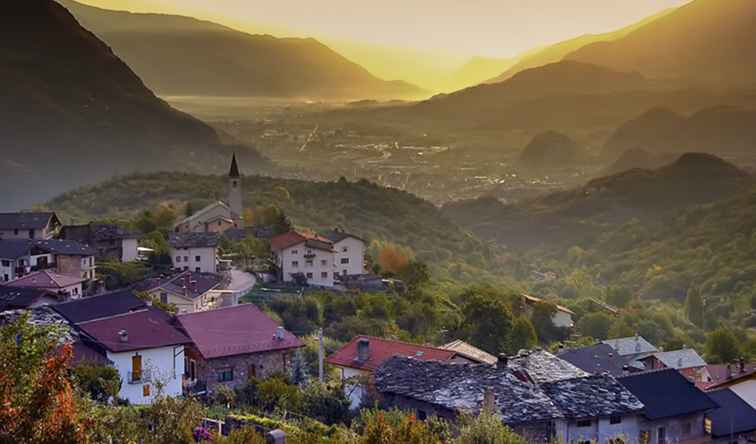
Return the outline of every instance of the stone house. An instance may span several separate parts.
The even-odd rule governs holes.
[[[234,387],[243,386],[251,377],[264,378],[274,374],[288,372],[293,354],[303,344],[296,336],[286,330],[252,304],[244,304],[213,310],[178,315],[177,319],[180,326],[192,340],[192,344],[187,348],[184,380],[186,389],[197,392],[204,390],[210,392],[219,385]]]
[[[66,225],[61,228],[59,238],[66,240],[74,240],[92,247],[96,252],[96,260],[116,260],[122,262],[130,262],[138,259],[138,235],[113,224],[92,223],[81,225]]]
[[[477,414],[486,403],[498,414],[503,422],[531,443],[547,443],[554,439],[564,442],[595,442],[603,444],[620,437],[629,442],[637,442],[639,430],[637,425],[644,405],[614,378],[608,375],[588,376],[535,384],[520,371],[511,369],[500,358],[498,366],[474,364],[447,363],[395,356],[385,361],[374,373],[375,386],[385,405],[414,411],[420,420],[434,415],[454,421],[462,413]]]
[[[0,239],[50,239],[54,237],[60,228],[61,223],[57,216],[54,212],[17,212],[15,213],[0,213]]]

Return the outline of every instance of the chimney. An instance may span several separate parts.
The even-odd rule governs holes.
[[[488,413],[492,413],[496,411],[496,400],[493,391],[490,387],[487,387],[484,392],[482,410]]]
[[[640,353],[641,351],[640,337],[636,334],[635,339],[635,349],[636,353]]]
[[[623,365],[622,372],[623,375],[629,375],[630,373],[630,369],[629,365]]]
[[[745,359],[742,357],[740,357],[739,360],[739,370],[741,374],[745,373]]]
[[[369,340],[366,338],[360,338],[357,343],[357,360],[360,362],[366,362],[369,358]]]
[[[506,369],[508,366],[508,358],[506,354],[499,354],[497,363],[496,365],[498,369]]]
[[[128,331],[124,329],[119,331],[118,334],[121,342],[125,343],[128,342]]]
[[[282,326],[278,326],[276,329],[274,339],[279,341],[283,341],[285,337],[285,332],[283,327]]]
[[[733,376],[733,372],[732,365],[727,363],[726,370],[727,379],[731,379]]]

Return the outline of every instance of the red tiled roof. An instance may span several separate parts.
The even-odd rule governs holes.
[[[8,283],[7,286],[51,289],[60,289],[81,283],[85,279],[55,273],[48,270],[43,270],[28,274],[22,277]]]
[[[191,339],[174,326],[170,315],[156,308],[150,308],[144,310],[118,315],[106,318],[79,323],[78,327],[93,338],[100,344],[111,352],[122,352],[163,347],[190,343]],[[119,333],[124,329],[128,334],[127,342],[122,341]]]
[[[327,358],[327,362],[332,365],[372,371],[379,367],[384,361],[394,356],[401,356],[424,360],[449,361],[457,354],[453,351],[428,346],[362,335],[355,337],[348,343]],[[357,362],[357,344],[360,339],[369,339],[368,359],[364,362]]]
[[[727,364],[707,365],[706,367],[712,380],[707,382],[697,383],[699,387],[705,390],[712,390],[721,387],[725,387],[729,384],[743,379],[756,377],[756,364],[745,364],[743,373],[740,370],[739,364],[735,363],[730,366],[730,376],[728,376]]]
[[[285,330],[283,340],[274,339],[279,324],[265,314],[252,304],[243,304],[214,310],[179,315],[178,320],[205,359],[302,347],[302,343],[296,336]]]
[[[326,249],[324,245],[318,245],[317,243],[327,244],[329,252],[332,248],[332,243],[328,238],[315,234],[296,232],[298,231],[291,231],[286,233],[276,236],[271,239],[271,249],[274,251],[279,251],[299,244],[306,241],[315,241],[316,243],[309,246],[320,249]]]

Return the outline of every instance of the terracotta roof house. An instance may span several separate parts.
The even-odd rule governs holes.
[[[608,373],[616,377],[623,376],[625,373],[626,359],[622,358],[611,346],[603,343],[599,343],[595,345],[560,351],[556,356],[591,374],[597,374]]]
[[[169,396],[180,396],[183,392],[182,382],[184,371],[184,347],[192,341],[184,332],[175,325],[172,316],[156,308],[149,308],[114,316],[78,323],[77,328],[90,337],[106,350],[107,357],[118,371],[123,382],[118,396],[134,404],[150,404],[157,394],[157,383],[162,386],[163,394]]]
[[[506,366],[514,371],[519,371],[528,378],[529,381],[538,384],[582,377],[589,376],[588,373],[568,362],[546,351],[539,349],[532,350],[522,350],[516,356],[507,357]]]
[[[145,301],[136,296],[133,290],[126,289],[112,292],[96,296],[88,297],[56,305],[52,308],[71,323],[76,324],[89,321],[146,309],[148,305]]]
[[[313,286],[330,288],[334,286],[338,271],[336,260],[336,253],[333,243],[327,238],[313,234],[291,231],[271,238],[271,249],[273,253],[279,281],[305,286]]]
[[[407,410],[413,410],[420,419],[433,415],[453,420],[461,413],[477,413],[487,405],[498,413],[502,421],[524,437],[529,442],[546,443],[555,438],[561,442],[606,441],[606,438],[614,438],[614,430],[623,430],[633,443],[633,425],[643,408],[643,404],[611,376],[603,375],[569,379],[537,385],[525,380],[514,370],[504,367],[500,360],[497,366],[437,362],[397,356],[389,359],[375,373],[375,386],[385,404]]]
[[[727,364],[708,364],[706,367],[709,377],[708,381],[697,383],[698,386],[703,389],[708,389],[722,383],[732,379],[740,375],[756,371],[756,363],[746,363],[743,359],[739,362]]]
[[[41,270],[23,276],[6,284],[8,287],[23,288],[32,288],[44,290],[55,294],[62,295],[72,298],[80,298],[83,292],[82,288],[83,278],[59,274],[49,270]]]
[[[697,442],[706,438],[705,417],[708,412],[718,407],[709,397],[675,369],[665,369],[654,371],[644,372],[622,377],[617,379],[645,405],[642,420],[639,424],[643,437],[648,439],[649,443],[679,442]]]
[[[219,290],[222,280],[221,276],[211,273],[205,273],[190,271],[185,271],[177,274],[165,277],[150,278],[135,284],[133,289],[145,292],[165,304],[171,304],[175,305],[179,313],[188,313],[216,308],[220,306],[222,302]]]
[[[472,363],[496,365],[498,358],[462,340],[455,340],[438,348],[452,351],[456,353],[457,357],[461,357]]]
[[[61,225],[60,221],[54,212],[18,212],[14,213],[0,213],[0,239],[48,239],[53,237]]]
[[[756,410],[730,389],[721,389],[707,393],[709,397],[720,406],[707,414],[710,432],[713,442],[727,444],[735,442],[740,443],[756,442]]]
[[[395,356],[412,357],[417,360],[452,361],[458,354],[454,351],[441,348],[361,335],[354,338],[327,358],[326,363],[339,368],[346,393],[350,399],[353,410],[358,408],[371,389],[369,380],[374,370],[381,366],[383,362]]]
[[[276,373],[284,373],[288,371],[294,351],[304,345],[301,341],[252,304],[244,304],[219,309],[179,315],[177,321],[194,343],[186,349],[187,365],[187,386],[210,391],[220,384],[232,387],[243,385],[252,377],[263,378]]]

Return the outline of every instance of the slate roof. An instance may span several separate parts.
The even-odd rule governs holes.
[[[33,245],[53,254],[77,256],[93,256],[96,254],[96,250],[88,245],[74,240],[51,239],[47,240],[34,240]]]
[[[452,351],[458,355],[470,360],[472,360],[482,364],[494,365],[498,362],[498,358],[462,340],[456,340],[447,344],[440,347],[440,348]]]
[[[365,242],[365,240],[355,235],[351,234],[339,229],[335,229],[333,230],[328,230],[322,233],[322,236],[329,240],[333,243],[337,243],[343,240],[349,238],[353,238]]]
[[[623,376],[623,368],[627,361],[622,357],[609,345],[601,343],[590,346],[567,350],[558,354],[558,357],[591,374],[597,374],[608,373],[614,376]]]
[[[58,221],[57,216],[52,212],[17,212],[15,213],[0,213],[0,229],[4,230],[13,229],[40,229],[45,228],[52,219]]]
[[[45,289],[22,287],[0,286],[0,311],[27,308],[33,304],[39,299],[46,296],[53,298],[55,298],[55,296]]]
[[[508,358],[508,367],[517,370],[524,370],[533,381],[538,384],[548,382],[588,376],[588,373],[548,352],[540,349],[526,351],[522,351],[515,356]]]
[[[100,345],[112,352],[116,353],[164,347],[191,343],[191,339],[173,324],[173,320],[170,315],[156,308],[151,307],[142,310],[84,322],[77,324],[77,327],[90,336]],[[121,341],[120,331],[128,332],[128,341]]]
[[[339,366],[371,371],[376,369],[385,361],[394,356],[412,357],[418,360],[428,360],[447,361],[452,359],[456,353],[452,351],[434,347],[368,336],[361,335],[355,337],[327,358],[328,363]],[[368,359],[363,362],[357,360],[357,343],[362,339],[369,339],[369,352]]]
[[[132,290],[120,290],[101,295],[83,298],[53,306],[54,310],[74,324],[89,321],[95,319],[110,317],[115,315],[147,308],[147,303],[136,296]]]
[[[640,411],[643,407],[642,403],[611,376],[606,375],[577,378],[538,385],[525,382],[518,378],[512,369],[503,369],[488,365],[449,363],[426,361],[402,357],[392,357],[374,372],[375,386],[380,392],[395,394],[441,406],[451,410],[476,413],[481,409],[485,393],[489,389],[494,396],[496,406],[506,424],[512,425],[550,420],[560,418],[578,418],[627,414]]]
[[[83,278],[59,274],[49,270],[39,270],[41,271],[32,272],[12,281],[6,283],[7,286],[16,287],[21,287],[36,288],[58,290],[84,282]]]
[[[220,207],[228,213],[228,217],[232,217],[233,213],[230,208],[225,202],[221,201],[216,201],[206,206],[198,211],[174,224],[174,227],[187,223],[199,218],[208,212],[216,208],[216,207]]]
[[[648,354],[655,353],[659,351],[657,348],[641,336],[635,336],[631,337],[604,340],[602,343],[609,345],[621,356]]]
[[[703,367],[707,365],[703,358],[693,349],[682,349],[678,350],[655,353],[653,356],[663,363],[668,368],[673,368],[679,370],[683,369]]]
[[[149,278],[134,284],[134,288],[139,291],[153,291],[161,288],[169,292],[186,296],[192,299],[196,299],[209,291],[218,287],[222,280],[222,276],[211,273],[203,273],[191,271],[185,271],[178,274],[166,277]]]
[[[18,239],[8,239],[4,240],[0,239],[0,258],[4,259],[15,260],[29,255],[32,244],[32,240]]]
[[[276,331],[280,325],[252,304],[243,304],[230,307],[179,315],[178,322],[191,339],[204,358],[209,359],[238,355],[296,348],[304,344],[293,334],[284,330],[283,341],[275,338]]]
[[[718,406],[702,391],[675,369],[664,369],[662,370],[634,374],[619,378],[620,382],[639,399],[645,404],[645,416],[652,420],[664,418],[691,414],[706,411]]]
[[[644,404],[632,393],[621,384],[611,375],[594,375],[590,376],[544,383],[539,386],[558,407],[565,417],[574,419],[600,417],[638,413],[644,408]]]
[[[193,233],[171,233],[169,237],[169,243],[174,248],[214,248],[218,246],[220,237],[217,233],[191,232]]]
[[[545,393],[531,385],[520,380],[509,370],[483,364],[473,364],[445,363],[397,356],[388,359],[374,372],[375,386],[380,392],[400,395],[429,403],[455,411],[477,413],[482,407],[485,392],[489,388],[494,396],[497,408],[501,413],[503,422],[511,425],[548,420],[563,417],[562,413]]]
[[[751,433],[756,430],[756,410],[730,389],[723,389],[710,392],[707,395],[720,406],[706,414],[712,420],[712,436],[716,438],[730,436],[730,434]]]

